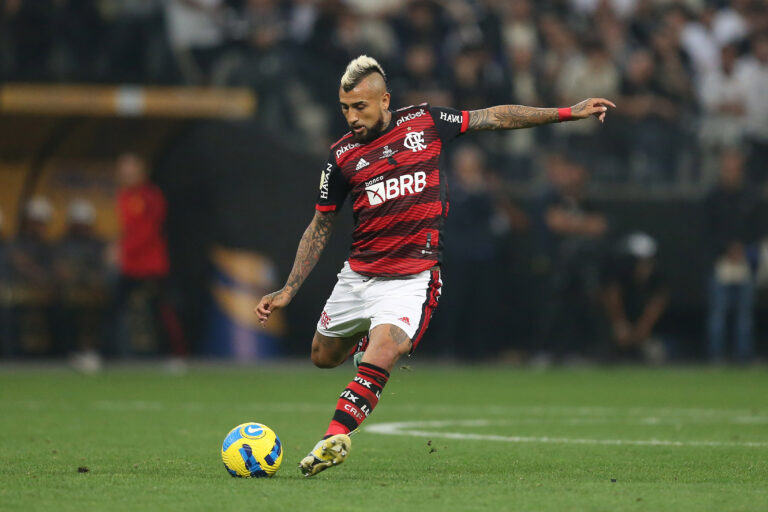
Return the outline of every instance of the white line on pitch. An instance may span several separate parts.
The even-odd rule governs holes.
[[[689,446],[712,447],[768,447],[768,442],[752,442],[690,441],[677,441],[653,439],[641,440],[597,439],[589,439],[554,437],[544,436],[539,437],[525,436],[508,436],[454,432],[431,431],[419,430],[419,428],[463,427],[491,426],[498,423],[488,420],[446,420],[442,421],[423,421],[382,423],[365,426],[364,431],[379,434],[452,439],[490,441],[520,443],[546,443],[569,444],[656,446],[685,447]]]

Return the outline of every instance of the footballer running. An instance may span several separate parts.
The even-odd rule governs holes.
[[[320,368],[336,368],[354,352],[358,372],[341,394],[325,435],[299,464],[301,472],[308,477],[341,463],[349,456],[351,444],[349,436],[372,413],[399,357],[415,351],[438,304],[441,286],[442,228],[449,210],[446,179],[438,163],[444,145],[462,134],[475,131],[517,129],[596,116],[602,123],[612,102],[602,98],[589,98],[569,108],[538,108],[516,105],[496,106],[480,110],[464,111],[424,104],[391,110],[385,72],[375,59],[362,55],[349,63],[340,81],[339,104],[351,131],[331,146],[330,154],[322,173],[314,217],[302,236],[290,275],[282,289],[264,296],[255,309],[262,326],[274,311],[288,305],[316,264],[330,236],[333,223],[347,196],[351,199],[355,224],[350,252],[338,276],[338,280],[320,316],[311,347],[311,360]]]

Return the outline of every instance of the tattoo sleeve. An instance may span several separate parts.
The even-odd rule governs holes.
[[[531,127],[546,124],[558,122],[558,108],[540,108],[517,105],[502,105],[479,110],[469,111],[469,118],[468,131],[495,130],[506,130]]]
[[[331,234],[333,222],[337,214],[336,212],[316,212],[312,221],[305,231],[299,243],[293,267],[283,289],[293,298],[305,280],[315,266]]]

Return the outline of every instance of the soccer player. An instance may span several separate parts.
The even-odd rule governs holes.
[[[536,108],[509,104],[470,112],[423,104],[391,111],[385,72],[375,59],[363,55],[350,62],[340,81],[339,104],[351,131],[331,146],[330,155],[322,173],[315,215],[300,240],[292,271],[282,289],[264,296],[254,311],[263,325],[272,312],[289,304],[315,265],[328,240],[335,217],[347,196],[351,198],[355,223],[352,248],[318,322],[311,349],[311,360],[320,368],[334,368],[345,361],[354,347],[363,354],[355,376],[341,395],[325,435],[299,465],[304,476],[312,476],[347,459],[351,444],[348,434],[357,428],[375,407],[397,359],[415,350],[438,303],[441,285],[442,227],[449,210],[445,178],[438,164],[443,145],[462,134],[473,131],[515,129],[596,116],[602,122],[612,102],[601,98],[589,98],[569,108]]]

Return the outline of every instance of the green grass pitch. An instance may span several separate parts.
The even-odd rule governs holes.
[[[295,466],[324,432],[336,400],[355,371],[349,363],[335,370],[318,370],[304,363],[233,367],[193,367],[185,376],[173,376],[151,368],[122,368],[88,378],[59,368],[0,367],[0,510],[115,511],[185,510],[324,511],[582,511],[768,511],[768,372],[763,368],[597,368],[538,371],[497,366],[462,368],[430,365],[414,360],[395,370],[378,407],[354,438],[348,462],[309,479],[302,477]],[[279,433],[284,449],[283,465],[273,479],[234,479],[227,474],[219,457],[222,439],[233,426],[250,420],[265,423]]]

